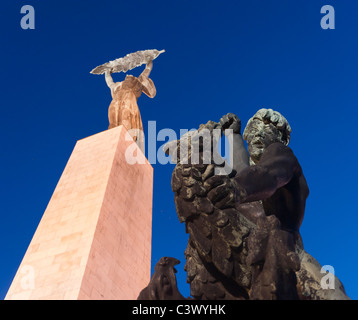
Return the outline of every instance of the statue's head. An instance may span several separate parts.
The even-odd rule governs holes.
[[[175,265],[180,264],[180,261],[174,258],[170,257],[162,257],[157,263],[155,266],[155,271],[160,271],[167,270],[168,272],[171,271],[173,276],[175,277],[175,275],[173,274],[177,273],[177,270],[175,269]]]
[[[248,146],[248,150],[251,159],[255,164],[259,161],[265,149],[271,144],[276,142],[280,142],[287,146],[290,139],[291,128],[287,120],[278,112],[271,109],[259,109],[256,113],[248,122],[244,131],[243,137],[247,142]]]

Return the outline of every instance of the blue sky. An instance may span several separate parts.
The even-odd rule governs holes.
[[[0,18],[1,103],[0,130],[1,153],[0,162],[0,300],[4,297],[77,140],[108,129],[107,111],[111,98],[103,77],[91,75],[89,71],[96,66],[134,51],[154,48],[167,50],[155,62],[151,76],[157,88],[157,96],[152,100],[142,94],[138,102],[146,131],[148,121],[156,121],[157,131],[166,127],[175,130],[195,128],[209,120],[218,121],[222,115],[232,111],[240,117],[244,126],[249,118],[261,107],[272,108],[282,113],[288,120],[293,130],[290,145],[301,164],[310,189],[305,216],[301,229],[305,249],[323,265],[332,265],[351,299],[358,299],[356,268],[358,264],[356,252],[358,219],[356,199],[358,173],[356,169],[358,101],[358,19],[358,3],[354,0],[300,0],[202,1],[89,0],[74,1],[6,0],[1,3]],[[183,262],[178,267],[179,288],[185,296],[189,295],[184,268],[187,236],[176,215],[170,182],[173,165],[154,164],[152,266],[163,256],[174,256]],[[323,30],[320,25],[322,5],[334,5],[336,16],[336,30]],[[35,30],[22,30],[20,8],[26,4],[34,5],[36,15]],[[125,75],[116,73],[115,80],[121,81]],[[136,76],[141,70],[134,70]]]

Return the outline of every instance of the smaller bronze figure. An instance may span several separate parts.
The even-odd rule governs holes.
[[[147,287],[142,290],[138,296],[137,300],[183,300],[185,299],[180,293],[177,288],[177,283],[175,273],[177,272],[174,266],[180,263],[180,261],[174,258],[168,257],[162,257],[158,262],[155,267],[155,271]]]

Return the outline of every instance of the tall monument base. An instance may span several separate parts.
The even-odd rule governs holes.
[[[134,142],[125,140],[126,130],[122,125],[78,141],[28,248],[5,299],[136,299],[140,291],[150,282],[151,258],[152,197],[153,187],[153,168],[145,158],[145,164],[129,164],[125,157],[126,149]],[[136,152],[141,152],[137,146]]]

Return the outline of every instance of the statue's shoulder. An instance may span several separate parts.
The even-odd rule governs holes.
[[[273,155],[290,155],[294,156],[294,154],[291,148],[287,146],[280,142],[277,142],[273,143],[266,148],[265,152],[269,153]]]
[[[268,161],[275,161],[275,159],[286,162],[287,161],[293,165],[297,165],[298,161],[291,148],[279,142],[275,142],[267,147],[262,156],[261,160]]]
[[[127,75],[124,81],[123,82],[122,89],[127,89],[135,91],[141,92],[141,84],[137,77],[136,77],[132,75]]]
[[[138,81],[138,80],[135,76],[131,75],[128,75],[124,78],[126,79],[122,82],[128,85],[135,85]]]

